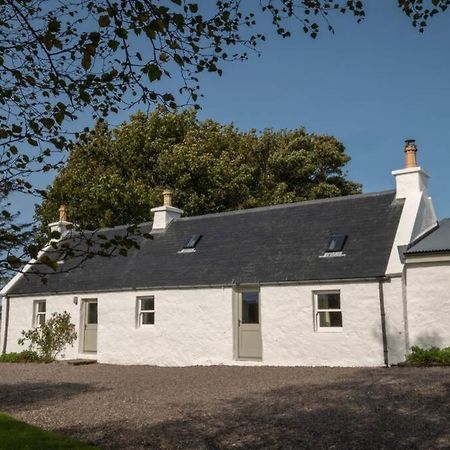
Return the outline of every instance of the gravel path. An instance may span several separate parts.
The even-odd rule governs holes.
[[[265,448],[356,449],[367,448],[450,449],[450,368],[341,369],[337,368],[212,367],[168,368],[105,365],[71,366],[64,363],[43,364],[0,364],[0,409],[20,419],[47,429],[59,431],[106,449],[175,448],[214,449],[218,448],[257,449]]]

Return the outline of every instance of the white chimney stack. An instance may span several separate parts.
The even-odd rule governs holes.
[[[183,214],[182,210],[172,206],[172,198],[173,194],[171,190],[163,190],[163,206],[157,207],[150,210],[154,214],[153,218],[153,222],[152,231],[164,231],[167,227],[172,221],[177,219]]]
[[[413,195],[417,193],[422,192],[427,195],[428,193],[428,182],[429,176],[421,167],[417,166],[417,162],[416,158],[417,148],[416,144],[414,140],[408,139],[405,143],[404,151],[405,155],[405,168],[403,169],[393,171],[392,174],[396,180],[396,198],[399,199],[406,198],[410,195]]]
[[[68,214],[66,205],[62,204],[59,209],[59,221],[49,224],[49,227],[52,233],[57,231],[60,235],[59,239],[53,238],[50,240],[54,241],[61,240],[68,232],[72,227],[73,224],[67,220],[68,218]]]
[[[432,201],[428,191],[428,182],[429,176],[417,163],[416,155],[417,153],[417,147],[414,140],[409,139],[405,141],[404,151],[405,155],[405,168],[393,171],[392,174],[395,178],[396,184],[396,199],[404,201],[402,213],[398,227],[386,273],[390,274],[395,273],[401,273],[403,266],[399,252],[399,247],[406,246],[436,226],[437,220]]]

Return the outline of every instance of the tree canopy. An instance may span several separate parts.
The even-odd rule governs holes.
[[[72,151],[66,164],[54,181],[36,215],[45,224],[56,220],[58,207],[63,202],[69,206],[71,220],[87,229],[143,222],[150,219],[150,208],[161,205],[163,188],[173,188],[175,204],[189,215],[193,215],[327,197],[346,195],[360,192],[360,185],[346,179],[343,170],[350,158],[345,152],[344,146],[333,137],[308,133],[302,128],[281,131],[265,130],[259,134],[254,131],[241,132],[232,125],[222,125],[212,120],[199,121],[194,110],[174,113],[160,109],[148,115],[140,113],[112,131],[101,121]]]
[[[228,62],[244,60],[259,49],[259,44],[267,38],[260,27],[267,15],[279,37],[288,38],[295,28],[314,39],[323,27],[333,32],[333,18],[335,14],[348,14],[359,22],[366,16],[365,2],[361,0],[262,0],[247,3],[237,0],[198,2],[187,0],[59,0],[0,0],[0,168],[0,270],[2,275],[13,266],[17,268],[36,253],[32,237],[34,231],[33,224],[22,223],[19,216],[14,213],[11,197],[20,192],[39,196],[43,193],[34,184],[31,175],[59,168],[73,144],[85,132],[76,127],[81,114],[97,119],[138,104],[150,111],[158,103],[174,109],[187,103],[198,107],[201,92],[200,73],[221,73]],[[393,0],[421,33],[433,15],[447,10],[450,0]]]

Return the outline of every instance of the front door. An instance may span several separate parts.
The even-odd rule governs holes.
[[[239,293],[238,298],[238,357],[241,359],[255,359],[260,360],[262,357],[262,347],[260,321],[260,296],[258,290],[244,290]]]
[[[83,350],[85,352],[97,352],[97,324],[98,320],[97,307],[97,299],[89,299],[84,301],[84,327]]]

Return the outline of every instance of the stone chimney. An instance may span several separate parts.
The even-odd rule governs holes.
[[[157,207],[150,210],[154,214],[153,219],[152,232],[159,232],[164,231],[172,221],[177,219],[183,214],[182,210],[172,206],[172,200],[173,194],[171,190],[167,189],[163,191],[163,206]]]
[[[416,145],[415,140],[409,139],[405,141],[404,151],[405,155],[405,168],[391,172],[396,180],[396,199],[406,198],[409,195],[421,192],[428,193],[428,180],[429,176],[422,168],[417,165],[416,155],[418,150]]]
[[[68,221],[68,210],[66,204],[61,204],[59,210],[59,221],[49,224],[49,227],[52,233],[56,232],[60,233],[60,237],[57,239],[51,239],[54,240],[58,240],[62,239],[65,234],[72,228],[72,223]]]

